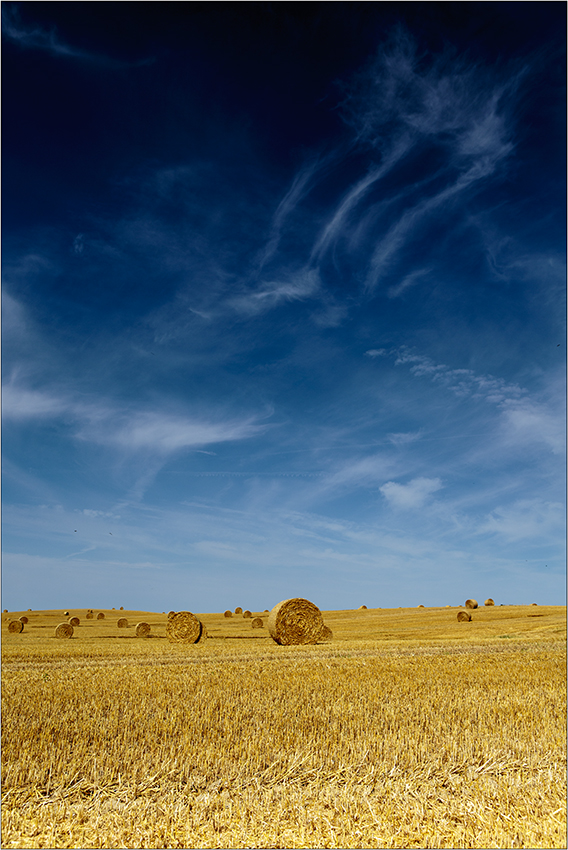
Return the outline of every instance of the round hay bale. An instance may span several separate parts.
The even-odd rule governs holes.
[[[19,618],[20,622],[24,624],[24,625],[28,623],[28,619],[27,616],[23,615],[23,616]]]
[[[303,598],[292,598],[278,603],[270,613],[267,625],[271,636],[277,644],[284,645],[315,644],[320,637],[324,627],[322,615],[316,605]]]
[[[200,627],[201,627],[199,636],[196,642],[196,643],[200,643],[205,641],[208,637],[208,633],[206,628],[204,624],[200,622]]]
[[[66,617],[70,616],[69,611],[65,611],[64,614],[64,616],[68,616]]]
[[[196,643],[200,638],[202,631],[202,625],[198,618],[190,612],[184,611],[173,614],[168,620],[166,627],[166,634],[169,641],[173,643]]]
[[[150,634],[151,628],[149,624],[145,622],[141,622],[136,625],[135,633],[137,637],[146,637]]]
[[[474,609],[478,608],[478,602],[474,599],[467,599],[465,603],[465,607],[469,609]]]
[[[269,613],[269,609],[264,609],[264,612],[262,613]]]
[[[86,617],[86,619],[93,619],[94,617],[94,616],[93,612],[87,612]]]
[[[484,605],[488,607],[494,606],[495,604],[493,599],[491,598],[489,598],[485,600]]]
[[[357,610],[367,610],[367,606],[363,604],[364,605],[359,606],[359,609]]]
[[[125,609],[124,608],[123,606],[120,606],[120,609],[121,611]]]
[[[69,619],[69,623],[74,627],[75,627],[80,625],[80,620],[78,617],[74,616]]]
[[[320,640],[329,640],[333,639],[333,632],[328,626],[324,625]]]
[[[247,610],[246,609],[243,613],[243,618],[251,618],[252,616],[252,615],[251,611]]]
[[[8,613],[8,609],[3,609],[3,613]]]
[[[262,628],[264,624],[262,618],[258,617],[252,619],[251,624],[252,628],[254,629],[258,628]]]
[[[32,612],[32,609],[30,608],[28,608],[28,612]]]
[[[426,607],[422,604],[421,604],[416,607],[420,608],[422,608]]]
[[[63,622],[58,625],[55,630],[55,637],[63,639],[72,637],[74,630],[73,626],[68,622]]]
[[[227,618],[232,618],[233,614],[232,611],[228,610],[227,609],[224,613],[224,617]]]
[[[123,617],[118,619],[117,624],[118,628],[127,628],[128,626],[128,619]]]
[[[465,611],[459,611],[457,615],[457,620],[461,622],[468,622],[472,620],[471,614]]]
[[[97,620],[101,620],[105,619],[105,615],[103,612],[99,612],[97,615]]]
[[[9,633],[17,634],[22,632],[24,628],[24,624],[19,620],[10,620],[8,624],[8,629]]]
[[[169,611],[167,617],[168,615],[168,619],[170,619],[174,616],[175,616],[176,611]]]
[[[236,615],[241,614],[242,614],[242,609],[241,607],[237,607],[234,612]]]
[[[537,606],[537,603],[531,603],[531,606]]]

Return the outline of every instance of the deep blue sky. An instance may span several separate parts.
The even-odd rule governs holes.
[[[292,596],[306,596],[322,608],[461,604],[468,596],[505,603],[565,603],[565,3],[546,3],[172,3],[3,3],[3,608],[98,607],[219,611],[240,605],[257,611]]]

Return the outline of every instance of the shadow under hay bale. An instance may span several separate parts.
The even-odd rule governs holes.
[[[123,617],[118,619],[117,623],[117,627],[120,628],[127,628],[128,626],[128,619]]]
[[[465,603],[465,607],[469,609],[477,609],[478,607],[478,602],[474,599],[467,599]]]
[[[80,620],[78,617],[74,616],[69,619],[69,623],[74,627],[75,627],[80,625]]]
[[[457,620],[460,622],[468,622],[472,620],[471,614],[465,611],[459,611],[457,615]]]
[[[9,633],[16,634],[21,633],[24,628],[24,623],[19,620],[13,620],[9,621],[8,625],[8,629]]]
[[[141,622],[136,625],[135,633],[136,637],[146,638],[150,634],[151,628],[149,624],[145,622]]]
[[[74,628],[69,622],[65,622],[58,625],[55,630],[55,637],[59,639],[67,639],[73,637]]]
[[[196,642],[197,643],[201,643],[205,641],[208,637],[208,633],[204,623],[200,622],[201,627],[200,634]]]
[[[251,618],[252,616],[252,615],[251,611],[247,610],[246,609],[243,613],[243,618]]]
[[[259,628],[263,628],[263,622],[262,618],[258,617],[252,619],[251,624],[252,628],[254,629]]]
[[[487,598],[489,599],[485,600],[484,605],[487,607],[491,607],[495,605],[495,603],[493,599],[491,598]]]
[[[105,619],[105,615],[103,612],[99,612],[97,615],[97,620],[103,620]]]
[[[166,627],[166,635],[169,641],[173,643],[188,643],[193,644],[199,641],[202,636],[202,624],[198,618],[190,612],[183,611],[173,614],[168,620]]]
[[[233,614],[232,611],[228,610],[227,609],[224,613],[224,617],[227,618],[232,618]]]
[[[270,613],[267,625],[271,636],[275,642],[281,645],[296,645],[315,644],[321,636],[324,627],[322,615],[316,605],[303,598],[292,598],[278,603]]]

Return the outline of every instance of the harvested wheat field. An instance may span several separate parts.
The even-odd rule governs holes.
[[[166,637],[167,614],[124,610],[129,623],[147,623],[151,630],[142,641],[132,628],[119,628],[109,609],[104,620],[86,619],[86,610],[74,611],[82,624],[67,641],[54,638],[62,611],[32,611],[22,633],[9,632],[8,618],[2,621],[3,654],[2,841],[3,848],[403,848],[566,847],[566,607],[486,606],[474,610],[469,624],[457,621],[455,608],[377,609],[321,612],[331,636],[309,645],[278,645],[267,629],[252,629],[249,619],[225,617],[224,612],[195,614],[207,633],[207,641],[171,643]]]

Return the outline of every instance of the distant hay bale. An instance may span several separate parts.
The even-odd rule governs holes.
[[[232,618],[233,614],[232,611],[228,610],[227,609],[224,613],[224,617],[227,618]]]
[[[531,603],[531,606],[537,606],[537,603]]]
[[[8,613],[8,609],[3,609],[3,613]]]
[[[69,623],[74,627],[75,627],[80,625],[80,620],[78,617],[74,616],[69,619]]]
[[[478,602],[474,599],[467,599],[465,603],[465,607],[469,609],[474,609],[478,608]]]
[[[424,608],[425,606],[422,604],[420,604],[416,607],[420,608]]]
[[[117,627],[120,628],[127,628],[128,626],[128,619],[123,617],[118,619],[117,623]]]
[[[463,622],[468,622],[472,620],[471,614],[465,611],[459,611],[457,615],[457,617],[458,621]]]
[[[169,611],[167,617],[168,615],[168,619],[170,619],[174,616],[175,616],[176,611]]]
[[[243,618],[251,618],[252,616],[252,615],[251,611],[247,610],[246,609],[243,613]]]
[[[264,612],[262,613],[269,613],[269,609],[264,609]]]
[[[22,632],[24,628],[24,623],[19,620],[10,620],[8,624],[8,630],[10,633],[17,634]]]
[[[97,620],[101,620],[105,619],[105,615],[103,612],[99,612],[97,615]]]
[[[270,612],[267,625],[271,636],[276,643],[284,645],[315,644],[320,638],[324,627],[322,615],[316,605],[303,598],[292,598],[278,603]]]
[[[29,611],[27,612],[32,612],[32,609],[30,608],[26,609]]]
[[[57,638],[64,639],[72,637],[74,630],[73,626],[67,622],[63,622],[58,625],[55,630],[55,637]]]
[[[359,606],[359,610],[367,610],[367,606],[363,604],[364,605]]]
[[[69,611],[65,611],[64,614],[64,616],[68,616],[66,617],[70,616]]]
[[[24,625],[28,623],[28,619],[27,616],[23,615],[23,616],[19,618],[20,622],[24,624]]]
[[[124,608],[123,606],[120,606],[120,609],[121,611],[125,609]]]
[[[173,643],[196,643],[200,638],[202,634],[202,625],[199,619],[191,612],[183,611],[173,614],[168,620],[166,627],[166,634],[169,641]]]
[[[136,625],[135,633],[137,637],[146,637],[150,634],[151,628],[149,624],[145,622],[141,622]]]
[[[241,607],[237,607],[234,612],[236,615],[241,614],[242,614],[242,609]]]
[[[93,619],[94,617],[94,616],[93,612],[87,612],[86,617],[86,619]]]
[[[251,627],[254,629],[258,628],[262,628],[264,624],[262,618],[258,617],[252,619],[251,623]]]
[[[489,598],[485,600],[484,605],[488,607],[494,606],[495,604],[494,600],[491,598]]]

